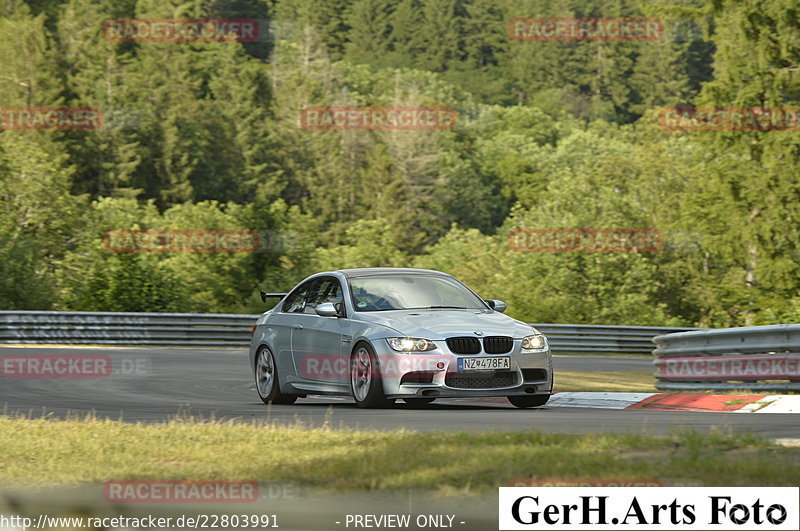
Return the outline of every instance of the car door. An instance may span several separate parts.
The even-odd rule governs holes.
[[[294,327],[297,323],[297,317],[302,314],[308,292],[313,288],[316,279],[312,279],[296,287],[282,302],[281,311],[273,313],[270,317],[269,326],[275,329],[274,342],[272,346],[278,367],[286,372],[278,376],[285,378],[281,381],[287,382],[296,379],[297,371],[292,357],[291,344],[291,339]]]
[[[344,313],[343,295],[341,283],[334,277],[318,277],[306,296],[302,314],[298,313],[292,333],[292,355],[297,372],[303,379],[330,390],[340,390],[349,382],[347,360],[343,352],[349,355],[349,348],[342,349],[343,335],[349,331],[349,320],[345,317],[321,317],[315,313],[316,306],[325,302],[332,302]]]

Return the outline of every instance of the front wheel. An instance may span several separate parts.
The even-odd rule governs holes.
[[[380,371],[375,354],[372,348],[365,343],[358,344],[351,357],[350,370],[350,377],[351,389],[356,405],[363,408],[374,408],[387,407],[395,402],[386,398],[383,388]]]
[[[267,347],[262,347],[256,356],[255,369],[255,374],[256,388],[262,401],[267,404],[271,403],[276,404],[291,404],[296,401],[297,396],[287,395],[281,392],[278,379],[278,371],[273,354]]]
[[[550,395],[536,395],[528,396],[522,395],[524,396],[507,396],[508,399],[511,404],[519,408],[525,408],[542,406],[546,404],[550,397]]]

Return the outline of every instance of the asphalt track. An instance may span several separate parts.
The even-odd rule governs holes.
[[[406,428],[422,431],[449,431],[536,430],[555,433],[636,432],[667,434],[675,430],[690,429],[704,432],[716,427],[736,431],[750,431],[772,438],[800,438],[800,416],[792,414],[749,414],[598,409],[554,407],[521,410],[505,404],[467,400],[440,400],[427,408],[412,408],[402,404],[388,410],[366,410],[357,408],[349,399],[308,397],[290,406],[266,406],[256,397],[245,349],[176,348],[0,347],[0,355],[101,354],[110,356],[114,368],[124,372],[101,378],[0,378],[0,409],[9,414],[21,413],[35,417],[46,415],[62,417],[72,413],[94,412],[97,416],[130,421],[155,422],[186,414],[201,418],[233,418],[293,424],[299,421],[308,426],[330,425],[339,428],[384,430]],[[554,357],[557,380],[558,371],[649,370],[652,366],[649,359],[575,356]]]

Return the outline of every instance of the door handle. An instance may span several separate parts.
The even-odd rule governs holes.
[[[295,329],[303,329],[303,326],[300,324],[294,324],[293,327]]]

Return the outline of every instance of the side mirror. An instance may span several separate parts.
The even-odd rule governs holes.
[[[505,312],[507,307],[504,302],[499,300],[488,299],[484,301],[494,310],[501,313]]]
[[[328,302],[326,303],[322,303],[316,306],[315,309],[316,314],[323,317],[337,317],[339,313],[333,303]]]

